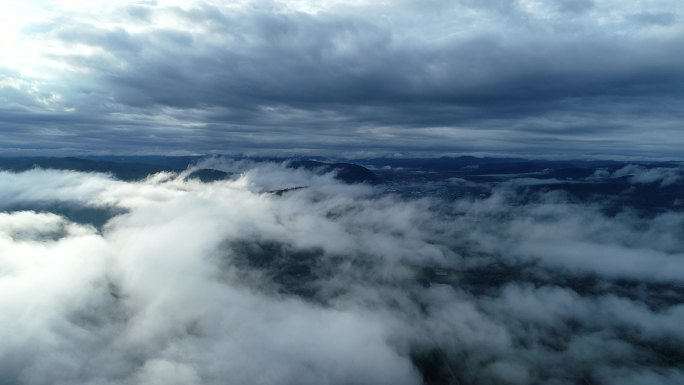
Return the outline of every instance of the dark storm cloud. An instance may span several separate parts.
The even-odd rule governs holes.
[[[594,0],[557,0],[556,3],[559,10],[563,12],[581,13],[589,10],[595,6]]]
[[[451,142],[452,149],[459,149],[457,138],[465,131],[462,142],[482,134],[479,145],[488,150],[524,149],[534,140],[555,149],[571,152],[592,141],[607,140],[615,144],[613,153],[656,153],[650,142],[660,143],[668,153],[674,152],[667,144],[681,143],[681,135],[664,140],[681,121],[684,57],[682,31],[673,12],[633,12],[621,17],[611,15],[615,25],[602,25],[599,21],[610,9],[610,3],[556,1],[529,6],[527,2],[434,2],[424,6],[414,2],[399,2],[393,7],[365,4],[356,7],[332,6],[316,13],[297,10],[281,2],[254,4],[233,8],[193,2],[184,8],[140,3],[114,11],[125,22],[112,26],[71,14],[42,28],[26,29],[30,37],[62,43],[70,52],[52,52],[49,57],[78,71],[62,73],[62,106],[75,108],[74,119],[108,115],[115,121],[124,115],[167,116],[172,108],[175,121],[165,122],[179,129],[184,122],[195,127],[187,131],[186,149],[202,149],[205,141],[218,140],[228,147],[240,148],[227,138],[247,130],[288,148],[305,135],[303,147],[322,148],[345,135],[350,143],[363,142],[374,148],[410,150],[402,141],[408,127],[417,138],[416,149]],[[149,141],[176,149],[161,132]],[[290,138],[271,135],[271,130],[286,129]],[[644,127],[654,127],[652,136],[642,135]],[[499,139],[488,142],[491,133],[504,133]],[[669,29],[660,32],[647,29],[654,25]],[[110,130],[112,123],[103,123],[102,131]],[[436,129],[447,133],[435,138]],[[254,148],[259,141],[247,138]]]
[[[646,24],[660,25],[665,26],[674,25],[677,21],[677,17],[674,13],[666,12],[643,12],[633,15],[632,17],[635,21]]]
[[[101,47],[127,66],[120,68],[104,57],[97,61],[83,61],[81,56],[63,58],[75,65],[93,69],[114,91],[115,101],[137,107],[146,101],[153,105],[168,105],[179,107],[247,105],[246,107],[279,104],[324,109],[327,105],[336,110],[336,105],[368,106],[418,103],[441,105],[490,107],[494,111],[510,107],[535,108],[528,103],[542,103],[597,96],[645,96],[680,93],[683,75],[679,69],[684,57],[680,39],[653,42],[656,46],[634,51],[631,44],[649,41],[615,42],[607,37],[591,40],[570,37],[560,41],[523,36],[523,41],[508,41],[502,34],[494,33],[438,43],[427,41],[401,42],[390,28],[375,25],[369,21],[328,15],[253,13],[207,20],[206,11],[199,15],[180,13],[194,23],[208,26],[209,32],[219,36],[216,42],[194,41],[189,33],[161,30],[134,37],[120,31],[100,31],[87,28],[60,30],[57,36]],[[140,46],[147,47],[140,55],[118,52]]]

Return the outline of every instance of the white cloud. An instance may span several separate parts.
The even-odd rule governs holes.
[[[682,242],[677,232],[684,221],[679,213],[669,213],[646,221],[630,215],[607,217],[595,207],[564,203],[551,195],[546,200],[514,206],[502,192],[480,200],[462,200],[449,204],[428,199],[407,200],[387,195],[372,187],[339,184],[328,175],[315,175],[273,164],[222,166],[237,173],[231,180],[203,183],[167,173],[136,182],[121,182],[106,175],[36,169],[20,173],[0,172],[0,195],[4,209],[58,202],[122,209],[100,230],[48,212],[10,211],[0,215],[0,380],[11,383],[159,384],[163,383],[356,384],[421,384],[416,357],[431,357],[444,372],[439,377],[467,383],[525,383],[544,380],[571,381],[589,375],[599,383],[611,383],[607,373],[639,372],[640,378],[676,379],[683,374],[676,368],[665,368],[657,344],[684,340],[679,326],[684,318],[683,307],[664,300],[680,275]],[[552,273],[562,277],[598,277],[602,284],[587,290],[533,281]],[[614,279],[630,279],[643,285],[640,290],[610,292]],[[496,266],[503,263],[512,274],[521,268],[527,274],[496,283]],[[310,186],[279,195],[266,192],[296,183]],[[470,283],[479,274],[487,279],[479,286]],[[654,282],[664,290],[648,289]]]
[[[662,167],[648,168],[637,165],[628,165],[612,173],[612,177],[628,177],[629,182],[636,184],[659,183],[661,187],[668,186],[680,182],[683,178],[683,173],[681,168],[668,168]]]

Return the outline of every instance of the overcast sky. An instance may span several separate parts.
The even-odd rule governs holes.
[[[681,158],[684,136],[684,9],[680,0],[540,0],[250,1],[34,1],[4,2],[0,7],[0,150],[3,155],[131,153],[179,154],[221,152],[318,154],[344,156],[402,154],[434,155],[463,153],[516,154],[535,156],[576,156]]]

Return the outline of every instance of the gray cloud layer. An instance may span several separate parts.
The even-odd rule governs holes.
[[[20,173],[0,172],[0,316],[0,382],[10,384],[418,384],[420,356],[441,363],[444,377],[465,384],[676,384],[684,380],[681,368],[684,311],[681,288],[684,272],[683,213],[668,212],[645,219],[627,211],[607,217],[599,207],[568,202],[556,193],[522,204],[505,184],[486,199],[445,202],[432,199],[405,200],[364,185],[342,185],[329,175],[316,175],[275,164],[219,163],[215,158],[213,167],[242,172],[233,179],[205,184],[165,172],[138,182],[123,182],[101,174],[36,169]],[[48,212],[48,207],[62,204],[120,210],[100,229]],[[264,191],[303,185],[311,187],[279,195]]]
[[[5,149],[84,149],[94,151],[247,151],[257,148],[303,151],[434,152],[464,151],[545,152],[675,156],[683,141],[680,133],[684,59],[681,17],[677,1],[638,2],[598,1],[517,1],[354,2],[344,6],[335,2],[245,2],[230,6],[195,0],[181,7],[165,2],[138,2],[81,12],[55,7],[49,17],[25,25],[21,36],[40,48],[36,71],[47,71],[48,76],[29,76],[9,67],[3,71],[0,98],[4,103],[0,124]]]

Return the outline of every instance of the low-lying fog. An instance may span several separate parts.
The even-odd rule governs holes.
[[[0,171],[0,354],[0,384],[180,384],[598,384],[684,384],[684,212],[670,210],[646,216],[628,208],[608,214],[601,203],[570,199],[561,191],[538,192],[521,200],[519,183],[501,183],[485,194],[448,200],[427,195],[417,198],[387,192],[382,186],[344,184],[333,177],[271,163],[224,164],[237,170],[230,179],[205,183],[181,173],[158,173],[140,181],[120,181],[106,174],[37,169],[21,172]],[[641,173],[631,173],[634,183],[651,183],[656,175]],[[661,184],[667,185],[675,175],[668,171]],[[452,186],[470,183],[452,178]]]

